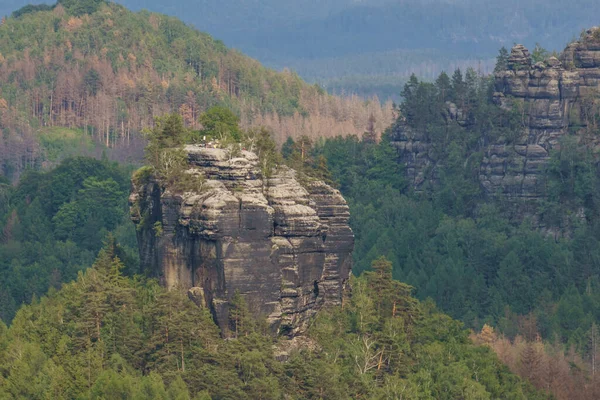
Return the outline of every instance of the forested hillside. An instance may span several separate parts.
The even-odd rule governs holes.
[[[353,281],[353,295],[346,306],[324,312],[318,317],[305,340],[311,344],[302,350],[292,350],[286,362],[275,361],[275,339],[265,334],[262,325],[248,318],[247,308],[242,298],[238,299],[235,316],[230,322],[237,336],[229,340],[221,339],[208,311],[199,308],[177,290],[167,292],[153,281],[127,278],[120,273],[125,267],[118,256],[119,248],[109,239],[92,269],[78,275],[77,280],[21,309],[9,329],[0,321],[0,394],[1,398],[180,399],[296,399],[319,398],[336,399],[359,398],[379,399],[394,398],[419,399],[541,399],[546,398],[507,370],[489,349],[473,345],[461,324],[436,311],[431,303],[420,304],[410,296],[410,287],[392,280],[390,263],[381,258],[374,263],[374,271]]]
[[[441,0],[397,1],[307,0],[267,1],[211,0],[166,2],[154,0],[119,0],[121,4],[137,10],[142,8],[177,16],[186,22],[223,40],[228,46],[232,46],[270,66],[280,69],[288,66],[310,82],[319,81],[328,89],[350,92],[356,90],[366,94],[397,95],[403,84],[413,72],[421,78],[434,79],[442,70],[451,71],[458,67],[481,67],[482,72],[490,72],[492,67],[495,50],[503,45],[509,47],[515,42],[525,44],[532,49],[536,42],[551,50],[559,50],[583,29],[599,24],[594,10],[597,4],[592,0],[559,1],[537,0],[530,1],[510,0],[465,0],[455,1]],[[8,15],[17,8],[0,5],[0,12]],[[28,0],[20,0],[20,5],[25,5]],[[355,82],[362,82],[359,88]]]
[[[548,397],[510,372],[486,346],[474,346],[462,324],[437,311],[432,302],[420,303],[411,296],[412,288],[393,279],[392,263],[382,257],[373,260],[370,271],[351,281],[352,291],[341,306],[322,310],[299,342],[274,337],[264,321],[253,319],[243,296],[234,295],[228,325],[228,339],[224,341],[207,308],[199,308],[179,289],[167,291],[155,281],[138,274],[137,261],[131,246],[133,225],[123,222],[127,170],[109,161],[80,158],[66,160],[57,168],[46,173],[28,172],[16,188],[2,184],[3,206],[1,252],[3,315],[10,328],[0,321],[0,398],[136,398],[197,399],[220,398],[250,399],[313,398],[344,399],[349,398],[470,399],[493,398],[540,399]],[[191,190],[179,164],[170,161],[178,152],[172,147],[194,139],[198,134],[184,127],[182,116],[175,114],[157,120],[147,151],[149,165],[133,175],[136,181],[150,169],[161,183],[180,183],[182,190]],[[240,131],[232,111],[216,108],[201,116],[205,135],[219,135],[234,148],[253,141],[267,168],[276,168],[275,146],[267,131]],[[290,140],[284,148],[288,162],[305,172],[327,176],[326,166],[318,162],[313,167],[302,154],[308,154],[309,138],[303,137],[297,144]],[[372,178],[386,172],[389,178],[400,177],[390,161],[389,147],[376,157],[385,168],[369,172]],[[86,270],[90,257],[103,241],[104,245],[93,267]],[[212,121],[230,121],[215,130]],[[371,129],[369,139],[372,143],[377,137]],[[161,234],[161,227],[155,225],[156,236]],[[12,319],[16,306],[21,308]]]
[[[299,136],[301,132],[315,137],[341,134],[362,133],[370,115],[375,115],[379,132],[391,121],[391,107],[382,107],[378,101],[365,102],[357,98],[339,98],[328,96],[319,87],[306,85],[295,73],[272,71],[236,51],[227,49],[223,43],[186,25],[175,18],[147,12],[133,13],[116,4],[98,0],[79,2],[62,0],[55,6],[28,6],[14,12],[12,17],[3,20],[0,29],[0,123],[4,133],[0,141],[0,152],[3,174],[17,177],[24,168],[37,167],[47,159],[46,147],[39,144],[51,126],[74,129],[76,135],[90,135],[106,147],[118,148],[129,147],[140,148],[136,134],[153,123],[153,117],[171,112],[180,112],[189,128],[199,129],[198,116],[212,105],[220,104],[234,110],[241,118],[242,126],[263,125],[272,128],[281,143],[287,136]]]

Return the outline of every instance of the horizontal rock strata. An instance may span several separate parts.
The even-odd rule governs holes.
[[[578,141],[594,148],[598,147],[598,140],[587,128],[593,123],[598,111],[597,103],[600,96],[600,28],[587,30],[580,40],[570,44],[559,57],[551,57],[542,62],[533,63],[530,53],[523,45],[517,45],[513,47],[509,56],[506,70],[495,73],[495,87],[494,100],[501,107],[521,110],[524,122],[522,131],[517,133],[517,138],[509,142],[502,138],[497,143],[485,143],[479,178],[485,193],[491,196],[502,194],[508,198],[531,204],[545,194],[544,172],[550,157],[550,151],[558,146],[561,138],[573,133]],[[408,177],[417,190],[425,183],[437,181],[436,172],[440,167],[433,144],[428,140],[426,132],[415,132],[405,124],[397,123],[393,135],[401,160],[405,164]],[[453,115],[454,104],[448,104],[448,114],[454,119]]]
[[[138,238],[142,267],[168,287],[189,290],[189,296],[198,304],[209,307],[224,332],[229,328],[229,306],[235,293],[240,292],[254,316],[267,319],[273,330],[293,336],[304,330],[311,317],[323,306],[340,304],[345,286],[350,274],[354,239],[348,224],[349,208],[338,191],[320,181],[309,180],[301,184],[294,170],[281,166],[268,178],[261,176],[256,155],[245,151],[238,157],[230,158],[226,150],[187,146],[191,173],[201,173],[206,179],[199,193],[173,194],[167,188],[163,191],[152,181],[135,185],[130,200],[135,222],[138,226]],[[159,221],[163,232],[158,236],[153,228]]]

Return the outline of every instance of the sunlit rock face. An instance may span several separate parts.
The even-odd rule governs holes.
[[[269,178],[262,176],[256,155],[245,151],[238,157],[230,158],[226,150],[186,146],[191,173],[201,173],[206,179],[200,192],[174,194],[167,188],[163,190],[153,181],[134,185],[130,199],[137,228],[141,263],[147,273],[158,278],[167,288],[188,290],[188,294],[198,305],[208,307],[225,334],[228,330],[230,301],[237,291],[242,295],[254,316],[266,319],[274,331],[293,336],[304,331],[311,317],[323,306],[340,305],[351,268],[354,237],[348,224],[349,210],[345,200],[338,191],[318,180],[299,180],[295,171],[283,166],[278,167]],[[155,227],[158,221],[162,230],[158,236]]]

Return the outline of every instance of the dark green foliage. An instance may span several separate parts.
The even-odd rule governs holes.
[[[127,210],[127,194],[129,190],[129,170],[113,163],[86,158],[74,158],[66,160],[54,170],[45,173],[31,172],[24,176],[18,186],[11,188],[7,186],[0,194],[5,199],[0,214],[0,318],[9,323],[20,305],[46,293],[49,288],[59,288],[62,283],[74,279],[79,271],[90,266],[106,235],[112,231],[124,245],[119,251],[121,258],[127,265],[127,273],[133,273],[137,267],[137,246]]]
[[[412,78],[406,86],[401,110],[405,119],[398,122],[429,138],[433,151],[428,152],[441,166],[427,172],[431,180],[419,194],[407,189],[389,137],[394,134],[395,126],[376,146],[351,137],[326,140],[317,146],[311,157],[324,156],[333,181],[337,182],[351,209],[351,225],[355,234],[354,273],[358,274],[370,268],[370,263],[382,254],[394,262],[393,277],[411,284],[420,299],[432,298],[444,311],[479,330],[485,322],[493,324],[510,337],[516,335],[526,317],[533,322],[533,329],[549,340],[557,338],[564,343],[572,344],[584,355],[588,355],[591,324],[600,321],[600,304],[596,290],[600,275],[600,228],[598,224],[600,187],[595,159],[588,148],[573,137],[563,137],[560,147],[553,151],[544,177],[547,197],[540,203],[538,218],[548,226],[571,226],[573,237],[554,240],[532,228],[528,220],[517,226],[507,216],[515,205],[506,204],[499,198],[484,198],[479,183],[479,168],[484,144],[491,140],[501,140],[520,135],[519,124],[511,122],[513,117],[490,102],[487,83],[469,70],[464,76],[457,70],[451,79],[445,74],[441,74],[434,85]],[[446,100],[464,104],[462,121],[444,117]],[[292,158],[297,145],[290,141],[283,148]],[[577,314],[569,311],[579,307]]]
[[[176,113],[172,113],[164,116],[154,118],[154,127],[146,132],[149,140],[149,146],[159,148],[173,148],[182,145],[186,139],[187,131],[184,125],[182,116]]]
[[[58,4],[62,5],[68,13],[73,15],[78,16],[85,14],[91,14],[97,11],[101,5],[108,3],[104,0],[58,0]]]
[[[156,179],[163,189],[168,187],[175,192],[194,191],[200,191],[204,180],[202,176],[191,175],[186,172],[189,166],[187,154],[182,147],[186,139],[189,139],[189,131],[184,125],[182,117],[178,114],[174,113],[160,117],[156,117],[154,121],[154,127],[145,132],[148,139],[148,144],[145,149],[146,162],[150,165],[143,167],[135,173],[133,178],[135,182],[143,184],[148,182],[151,178]]]
[[[100,76],[96,70],[92,68],[85,74],[84,79],[84,83],[87,94],[92,96],[96,96],[102,84]]]
[[[506,218],[508,208],[498,199],[484,199],[479,184],[479,167],[482,155],[480,146],[488,140],[506,138],[520,126],[511,122],[511,116],[490,103],[485,81],[480,81],[470,69],[464,76],[458,71],[450,78],[442,73],[434,85],[420,82],[414,76],[405,87],[404,102],[399,106],[405,120],[399,121],[427,136],[442,167],[430,172],[433,182],[421,193],[410,193],[403,181],[403,175],[387,135],[377,146],[362,142],[355,138],[331,139],[319,144],[311,157],[325,156],[333,180],[338,183],[351,208],[351,224],[356,236],[354,272],[360,275],[381,253],[394,262],[393,276],[414,286],[420,299],[431,297],[447,313],[477,330],[486,322],[493,323],[509,336],[517,334],[524,316],[534,320],[534,329],[549,339],[556,337],[586,354],[592,321],[600,322],[600,306],[595,289],[600,275],[599,230],[597,222],[599,187],[597,167],[591,152],[572,137],[564,137],[558,150],[553,151],[545,176],[547,196],[540,208],[540,219],[550,226],[567,223],[575,229],[572,239],[555,241],[532,229],[527,222],[517,226]],[[464,104],[463,122],[442,118],[447,99]],[[292,158],[297,145],[290,141],[283,148]],[[584,208],[587,214],[575,213]],[[578,307],[580,312],[567,311]]]
[[[496,62],[494,70],[494,72],[498,72],[505,71],[508,69],[508,62],[509,54],[507,49],[503,46],[500,49],[498,54],[496,58]]]
[[[33,13],[41,11],[49,11],[53,9],[55,7],[50,5],[44,4],[35,5],[29,4],[15,11],[11,14],[13,18],[18,18],[27,14]]]
[[[91,14],[97,11],[102,4],[107,4],[107,1],[103,0],[58,0],[57,4],[61,4],[70,15],[79,16],[86,14]],[[50,11],[54,9],[56,5],[41,4],[37,5],[33,5],[29,4],[12,13],[12,18],[18,18],[28,14],[46,11]]]

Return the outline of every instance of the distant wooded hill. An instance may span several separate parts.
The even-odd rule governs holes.
[[[596,12],[597,2],[593,0],[577,0],[566,2],[557,0],[505,1],[479,0],[414,0],[410,1],[298,0],[209,0],[164,2],[157,0],[119,0],[118,2],[134,9],[144,8],[177,16],[268,65],[280,69],[287,66],[309,81],[322,82],[326,88],[356,90],[356,81],[362,82],[360,90],[372,93],[386,94],[386,90],[399,91],[399,85],[381,85],[382,77],[394,76],[396,80],[406,78],[413,72],[424,78],[435,78],[442,70],[451,71],[456,67],[467,64],[487,70],[491,65],[490,61],[502,45],[509,47],[515,42],[523,43],[532,49],[536,41],[550,50],[561,50],[569,39],[578,35],[581,30],[599,23]],[[27,0],[14,0],[5,6],[0,6],[0,13],[9,14],[20,5],[26,4]],[[372,79],[372,90],[364,86]]]
[[[366,130],[371,114],[376,118],[376,129],[380,132],[392,122],[391,107],[382,108],[379,101],[366,102],[358,98],[339,98],[328,95],[319,87],[306,84],[297,74],[287,71],[279,73],[264,67],[258,62],[226,47],[222,42],[192,28],[175,18],[145,11],[134,13],[119,5],[98,0],[75,1],[60,0],[57,6],[28,6],[14,12],[0,27],[0,126],[5,133],[0,138],[0,173],[14,176],[26,168],[36,168],[44,159],[39,146],[41,136],[51,127],[79,129],[94,136],[107,147],[120,147],[129,145],[134,134],[153,124],[153,118],[171,112],[180,112],[189,128],[199,129],[198,115],[216,104],[228,107],[240,116],[243,126],[261,125],[272,129],[277,140],[281,143],[289,136],[309,135],[313,138],[349,134],[361,134]]]

